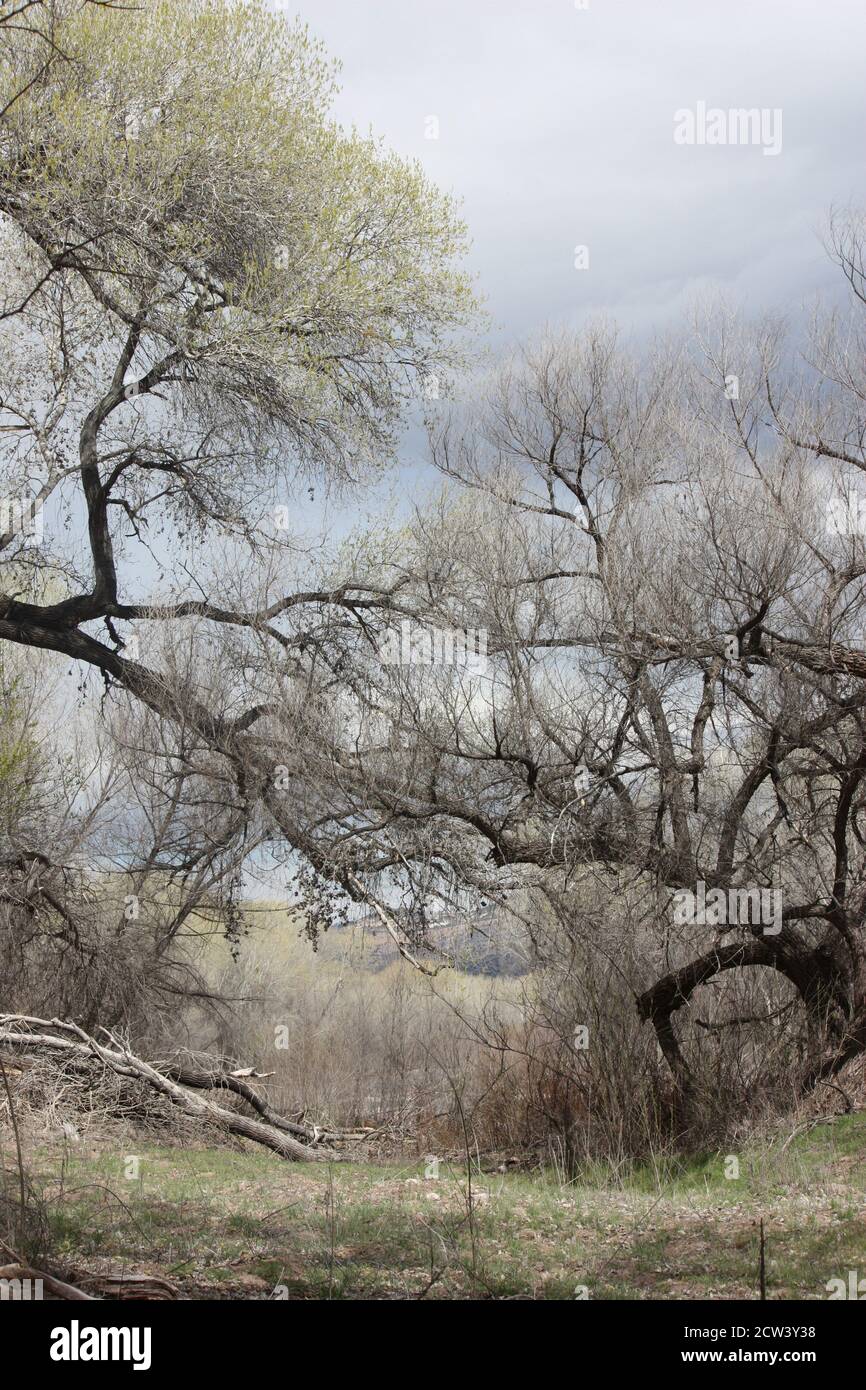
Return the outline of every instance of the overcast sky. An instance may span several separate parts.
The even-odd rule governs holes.
[[[418,157],[434,180],[460,197],[473,241],[472,262],[496,326],[495,342],[516,340],[551,322],[580,326],[587,316],[605,311],[639,332],[664,324],[708,284],[757,310],[782,308],[794,315],[819,292],[835,291],[837,278],[820,248],[821,223],[830,204],[865,199],[866,104],[863,63],[866,16],[864,0],[659,0],[590,0],[586,10],[569,0],[309,0],[281,6],[300,15],[343,63],[339,119],[382,134],[397,151]],[[781,110],[781,153],[767,156],[760,144],[686,145],[674,143],[674,112],[709,107]],[[588,247],[589,269],[575,270],[575,247]]]

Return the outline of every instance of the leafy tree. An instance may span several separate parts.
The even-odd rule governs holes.
[[[263,710],[246,695],[266,651],[292,689],[303,691],[329,661],[326,638],[388,600],[368,566],[348,553],[312,564],[307,541],[288,525],[298,487],[352,488],[378,473],[392,456],[406,408],[446,382],[461,357],[459,339],[476,306],[459,263],[465,235],[452,201],[432,188],[417,165],[391,156],[375,139],[339,129],[329,115],[336,70],[309,35],[259,4],[196,0],[121,9],[56,0],[43,13],[61,62],[45,62],[46,35],[3,26],[0,208],[5,276],[0,331],[3,492],[44,507],[45,541],[34,548],[13,524],[0,539],[0,639],[64,654],[100,672],[108,690],[125,691],[180,728],[190,772],[222,759],[243,812],[253,814],[273,765],[254,738]]]

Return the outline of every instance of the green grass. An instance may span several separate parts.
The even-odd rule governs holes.
[[[826,1281],[856,1268],[866,1275],[866,1115],[858,1113],[739,1154],[740,1178],[725,1178],[725,1155],[704,1155],[685,1163],[635,1167],[626,1177],[596,1167],[565,1186],[552,1174],[473,1175],[474,1201],[471,1220],[465,1170],[441,1164],[439,1180],[424,1179],[425,1163],[290,1165],[263,1151],[135,1145],[113,1148],[104,1141],[30,1150],[30,1168],[45,1193],[57,1263],[96,1273],[127,1269],[167,1276],[186,1296],[262,1298],[476,1298],[574,1299],[584,1286],[592,1299],[757,1297],[758,1221],[765,1221],[769,1299],[826,1297]],[[124,1177],[130,1152],[139,1157],[139,1178]]]

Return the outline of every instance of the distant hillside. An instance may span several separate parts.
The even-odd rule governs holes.
[[[428,948],[413,945],[413,950],[422,958],[441,959],[444,954],[461,973],[491,977],[517,977],[527,974],[531,968],[526,938],[508,915],[496,908],[489,907],[470,915],[447,910],[430,915],[426,938]],[[354,921],[346,928],[332,928],[331,933],[353,932],[361,934],[365,941],[364,963],[368,969],[382,970],[400,956],[396,945],[384,931],[377,918],[370,915]]]

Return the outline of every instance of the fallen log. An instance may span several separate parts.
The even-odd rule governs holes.
[[[95,1301],[93,1296],[76,1287],[45,1272],[23,1263],[17,1263],[0,1266],[0,1280],[11,1281],[29,1280],[33,1283],[40,1281],[44,1289],[59,1299],[74,1301]]]
[[[235,1072],[231,1073],[219,1068],[210,1070],[194,1065],[187,1060],[172,1059],[158,1064],[159,1071],[184,1086],[196,1089],[225,1089],[243,1098],[266,1122],[274,1127],[302,1138],[313,1145],[363,1140],[371,1134],[372,1130],[333,1130],[302,1125],[286,1119],[275,1112],[247,1081]]]
[[[261,1118],[255,1118],[226,1108],[191,1091],[172,1076],[170,1069],[163,1070],[132,1053],[127,1044],[106,1029],[99,1030],[108,1040],[108,1045],[100,1042],[73,1023],[57,1019],[48,1020],[22,1015],[0,1015],[0,1045],[21,1049],[31,1054],[47,1053],[62,1058],[96,1059],[118,1075],[143,1081],[187,1115],[209,1121],[235,1135],[265,1146],[285,1158],[300,1161],[340,1161],[343,1155],[319,1143],[319,1135],[303,1130],[307,1142],[303,1142],[293,1131],[299,1128],[277,1116],[256,1096],[257,1106],[250,1098],[256,1094],[246,1082],[217,1070],[218,1083],[204,1081],[208,1073],[203,1072],[187,1084],[227,1089],[241,1096],[257,1109]]]
[[[157,1276],[131,1272],[125,1272],[121,1274],[87,1274],[82,1276],[82,1280],[90,1288],[98,1290],[100,1298],[116,1301],[134,1300],[139,1301],[176,1301],[180,1297],[177,1286]]]
[[[255,1110],[260,1117],[277,1128],[316,1144],[319,1137],[328,1137],[288,1120],[272,1111],[264,1099],[244,1079],[220,1069],[210,1070],[196,1066],[185,1060],[173,1059],[167,1062],[160,1063],[160,1072],[184,1086],[195,1089],[223,1089],[240,1096]]]

